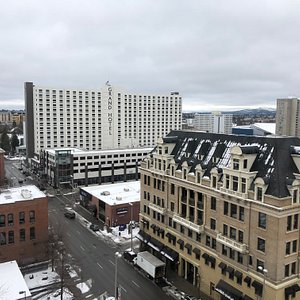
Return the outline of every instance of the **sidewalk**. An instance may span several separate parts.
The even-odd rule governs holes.
[[[202,300],[213,300],[213,298],[206,294],[202,292],[197,288],[193,285],[183,278],[177,275],[178,274],[171,270],[168,270],[167,273],[167,278],[169,282],[179,290],[191,296],[197,297],[198,298]]]

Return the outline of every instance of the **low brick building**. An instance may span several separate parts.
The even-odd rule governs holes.
[[[0,262],[15,260],[21,265],[40,261],[46,258],[48,239],[48,200],[45,194],[39,190],[36,186],[31,185],[29,186],[24,186],[7,190],[1,192],[0,197]]]
[[[106,185],[85,187],[80,189],[80,196],[82,201],[95,208],[95,216],[107,224],[109,227],[123,224],[127,224],[132,220],[138,222],[139,218],[140,202],[140,181],[135,181],[133,182],[126,182]]]

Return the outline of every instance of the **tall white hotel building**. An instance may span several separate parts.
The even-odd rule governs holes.
[[[47,148],[75,147],[90,150],[154,146],[158,138],[166,135],[172,130],[180,130],[182,122],[182,98],[176,91],[167,95],[131,94],[124,92],[108,83],[100,90],[62,89],[47,88],[36,86],[31,82],[25,82],[26,130],[27,157],[30,158]]]

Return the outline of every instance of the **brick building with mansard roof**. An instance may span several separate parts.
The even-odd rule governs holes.
[[[139,238],[143,241],[142,245],[167,262],[167,266],[176,269],[178,274],[216,299],[257,299],[261,298],[276,300],[296,298],[300,300],[299,259],[299,216],[300,208],[299,199],[300,177],[300,139],[295,137],[271,137],[241,136],[185,131],[173,131],[166,137],[158,140],[156,147],[141,164],[141,211],[140,215],[141,227]]]

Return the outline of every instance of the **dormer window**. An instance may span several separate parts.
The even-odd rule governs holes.
[[[256,200],[261,201],[263,200],[263,188],[261,187],[256,187]]]
[[[165,147],[165,154],[168,154],[168,147]]]
[[[199,172],[197,172],[197,183],[201,183],[201,173]]]
[[[183,179],[187,179],[187,170],[185,169],[183,169]]]
[[[299,190],[298,189],[294,189],[292,192],[292,196],[293,204],[295,204],[299,202]]]
[[[212,176],[212,187],[215,188],[216,188],[217,184],[217,177],[216,176]]]
[[[230,188],[230,179],[229,175],[226,174],[225,177],[225,188],[228,189]]]
[[[171,175],[174,176],[175,174],[175,167],[173,166],[171,166]]]
[[[249,160],[245,159],[243,161],[243,168],[246,169],[247,169],[248,161]]]
[[[161,156],[162,152],[162,147],[159,147],[158,150],[158,154],[160,154]]]
[[[235,170],[239,170],[239,160],[237,159],[233,159],[233,169]]]

